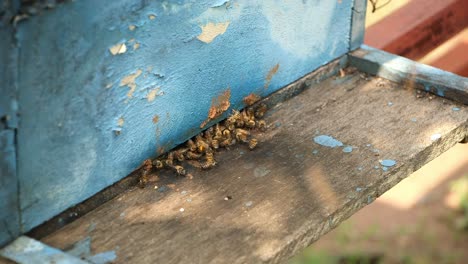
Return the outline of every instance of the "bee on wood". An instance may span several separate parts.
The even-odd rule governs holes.
[[[164,167],[164,163],[160,160],[158,159],[154,159],[156,160],[153,160],[152,164],[155,168],[156,166],[156,169],[162,169]]]
[[[197,135],[196,137],[196,141],[197,151],[200,153],[204,153],[211,149],[209,145],[201,135]]]
[[[259,120],[258,122],[257,120],[256,126],[259,130],[263,132],[264,131],[266,130],[266,122],[263,120]]]
[[[206,158],[205,162],[201,164],[201,168],[204,169],[208,169],[214,167],[216,164],[216,162],[214,158],[214,154],[211,152],[207,152],[205,158]]]
[[[152,162],[150,159],[146,159],[143,163],[141,173],[139,180],[139,186],[143,188],[147,183],[148,181],[148,175],[152,168],[153,167]]]
[[[186,148],[181,148],[183,149],[178,149],[174,151],[174,157],[180,162],[184,161],[185,159],[184,154],[185,156],[185,153],[189,150]]]
[[[186,175],[186,171],[185,168],[179,165],[176,165],[172,168],[175,170],[177,174],[181,176],[185,176]]]
[[[266,104],[263,104],[263,103],[259,105],[255,112],[255,117],[258,118],[262,118],[267,110],[267,108]]]
[[[221,128],[219,124],[216,124],[215,129],[214,135],[213,139],[217,140],[221,140],[223,138],[223,134]]]
[[[255,128],[256,124],[255,120],[251,119],[249,120],[245,123],[245,126],[248,128]]]
[[[234,145],[236,142],[236,140],[231,138],[226,138],[228,139],[225,139],[219,143],[220,147],[225,147],[223,148],[229,149],[229,146]]]
[[[246,113],[247,111],[247,116],[249,120],[251,120],[255,119],[255,111],[252,107],[248,107]]]
[[[173,167],[174,165],[174,154],[175,153],[171,152],[167,155],[167,157],[164,162],[165,165],[169,167]]]
[[[239,119],[237,119],[235,125],[235,126],[240,128],[244,127],[245,123],[243,119],[241,118]]]
[[[226,126],[227,130],[232,131],[234,131],[236,127],[236,124],[234,123],[230,124],[226,124]]]
[[[250,139],[250,140],[248,144],[249,149],[252,150],[257,146],[258,142],[259,141],[255,138],[254,138]]]
[[[219,141],[217,139],[213,139],[211,142],[211,147],[216,150],[219,149]]]
[[[242,142],[247,143],[248,141],[248,137],[250,134],[250,132],[249,131],[244,129],[238,128],[236,131],[235,136],[237,140]]]
[[[224,131],[223,129],[223,138],[226,139],[230,139],[231,137],[231,131],[229,129],[225,129]]]
[[[211,127],[205,131],[204,134],[205,141],[209,144],[210,144],[212,139],[213,139],[213,128]]]
[[[196,145],[193,141],[194,140],[189,139],[187,142],[187,147],[190,151],[194,151],[193,152],[197,150],[197,146]]]
[[[187,151],[185,154],[186,159],[192,160],[196,160],[201,158],[203,154],[198,153],[191,151]]]
[[[241,112],[241,118],[243,121],[245,123],[249,121],[251,119],[247,111],[245,110]]]

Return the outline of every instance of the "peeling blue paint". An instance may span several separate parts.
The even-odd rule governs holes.
[[[395,160],[387,159],[383,159],[385,160],[381,160],[380,163],[383,166],[387,167],[391,167],[396,165],[396,161]]]
[[[345,146],[342,151],[346,153],[351,153],[353,151],[353,147],[351,146]]]
[[[343,143],[340,141],[328,135],[320,135],[313,138],[314,142],[320,145],[333,148],[339,147],[343,146]]]

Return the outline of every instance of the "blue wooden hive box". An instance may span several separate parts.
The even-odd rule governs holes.
[[[467,104],[467,79],[363,46],[366,0],[253,1],[243,0],[201,0],[136,1],[131,0],[97,1],[90,0],[66,1],[51,8],[40,9],[36,15],[20,16],[22,6],[19,0],[2,0],[0,4],[1,67],[0,72],[0,245],[4,245],[121,180],[138,168],[145,159],[161,155],[224,118],[234,109],[242,109],[248,96],[264,98],[318,69],[329,69],[313,81],[318,82],[338,73],[343,68],[351,65],[362,71],[397,82],[405,82],[411,74],[416,88]],[[219,108],[214,116],[209,114],[213,107]]]

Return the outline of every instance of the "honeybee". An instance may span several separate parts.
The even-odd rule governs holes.
[[[204,169],[208,169],[214,167],[216,164],[216,162],[214,158],[214,154],[211,152],[207,152],[205,157],[206,159],[206,161],[205,162],[201,164],[201,168]]]
[[[204,137],[207,143],[210,143],[213,137],[213,128],[211,127],[204,132]]]
[[[262,118],[267,110],[267,105],[263,103],[259,105],[255,112],[255,117],[258,118]]]
[[[154,166],[158,169],[162,169],[164,167],[164,163],[160,160],[156,159],[152,162],[153,167]]]
[[[250,140],[248,144],[250,150],[252,150],[257,146],[258,142],[259,141],[255,138],[254,138],[250,139]]]
[[[193,141],[194,140],[189,139],[187,142],[187,146],[190,151],[195,151],[197,150],[197,146],[196,145]]]
[[[248,137],[250,134],[250,132],[246,130],[239,128],[235,130],[237,131],[236,132],[235,136],[237,140],[245,143],[248,142]]]
[[[225,129],[224,131],[223,129],[223,135],[224,139],[232,138],[231,137],[231,131],[229,129]]]
[[[220,147],[225,147],[223,148],[229,149],[229,146],[233,145],[237,142],[236,141],[235,139],[234,139],[229,138],[225,139],[219,143]]]
[[[209,145],[201,135],[197,135],[196,138],[196,142],[197,150],[199,153],[203,153],[207,152],[210,148],[210,146]]]
[[[250,120],[254,119],[255,117],[255,111],[252,107],[248,107],[250,108],[247,108],[247,115]]]
[[[245,123],[243,119],[237,119],[235,123],[236,128],[237,127],[241,127],[240,128],[244,127]]]
[[[219,148],[219,141],[217,139],[213,139],[211,142],[211,147],[216,150],[217,149]]]
[[[146,184],[148,181],[148,175],[152,168],[153,167],[152,162],[150,159],[147,159],[143,162],[142,167],[141,174],[139,180],[139,186],[143,188]]]
[[[186,148],[181,148],[183,149],[178,149],[174,151],[174,157],[180,162],[184,161],[185,159],[184,154],[189,150]]]
[[[256,125],[259,130],[261,131],[265,131],[266,129],[266,122],[263,120],[259,120]]]
[[[185,176],[186,174],[186,170],[184,169],[185,168],[179,165],[175,165],[173,168],[176,172],[178,175]]]
[[[169,167],[173,167],[174,165],[173,161],[174,159],[174,153],[172,152],[170,152],[167,156],[166,160],[164,161],[165,165],[167,165]]]
[[[213,138],[214,139],[219,140],[223,138],[223,134],[221,128],[219,124],[216,124],[215,128],[215,132],[214,132],[215,134]]]
[[[231,131],[234,131],[236,127],[236,124],[234,123],[230,124],[226,124],[227,129]]]
[[[245,123],[245,126],[248,128],[253,128],[257,125],[256,124],[255,120],[251,119],[249,120]]]
[[[187,151],[185,154],[185,157],[190,160],[200,159],[202,156],[202,154],[191,151]]]
[[[142,165],[144,171],[149,171],[151,170],[153,165],[151,159],[148,159],[144,160],[144,161]]]

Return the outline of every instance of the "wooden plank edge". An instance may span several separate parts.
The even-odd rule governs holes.
[[[449,72],[444,71],[434,67],[423,64],[364,45],[361,48],[349,53],[349,65],[357,68],[361,71],[374,75],[379,76],[392,81],[403,84],[412,89],[416,89],[426,91],[442,97],[468,105],[468,79]]]
[[[29,231],[27,235],[38,240],[74,221],[80,217],[95,209],[106,202],[136,186],[139,180],[140,173],[140,169],[137,169],[126,177],[101,191],[77,205],[73,206],[42,224]],[[257,104],[264,103],[270,108],[279,103],[287,100],[297,95],[303,91],[310,88],[324,80],[336,74],[348,65],[348,57],[346,54],[342,56],[308,74],[259,101]]]
[[[25,236],[20,236],[15,240],[11,243],[2,249],[0,249],[0,255],[6,258],[16,262],[20,264],[39,263],[51,263],[74,264],[89,264],[89,262],[80,259],[55,248],[49,246],[39,241],[30,238]]]
[[[364,41],[365,29],[366,10],[367,6],[367,0],[354,0],[353,3],[351,18],[350,37],[350,44],[349,51],[354,50],[362,45]]]
[[[305,248],[336,227],[342,222],[350,217],[359,210],[365,206],[373,202],[377,198],[423,166],[468,137],[468,117],[464,124],[458,127],[448,133],[417,154],[392,173],[376,182],[364,187],[362,192],[358,193],[354,198],[349,199],[343,207],[338,209],[328,216],[328,221],[323,223],[319,227],[312,221],[306,223],[295,237],[298,238],[289,242],[286,247],[280,249],[274,253],[272,258],[262,262],[267,263],[281,263],[298,253]]]

